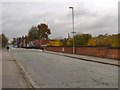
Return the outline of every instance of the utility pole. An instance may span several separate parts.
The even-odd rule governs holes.
[[[72,8],[72,18],[73,28],[73,32],[71,32],[73,35],[73,54],[75,54],[75,50],[74,39],[74,35],[76,32],[74,30],[74,8],[73,7],[69,7],[71,10]]]

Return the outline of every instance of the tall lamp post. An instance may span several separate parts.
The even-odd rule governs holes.
[[[73,54],[75,54],[75,50],[74,39],[74,35],[76,32],[74,30],[74,8],[73,7],[69,7],[69,9],[72,9],[72,18],[73,28],[73,32],[71,32],[73,35]]]

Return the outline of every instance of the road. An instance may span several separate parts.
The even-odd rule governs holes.
[[[2,89],[2,48],[0,46],[0,90]]]
[[[46,52],[41,52],[30,50],[25,49],[13,48],[11,47],[13,54],[17,60],[24,68],[30,75],[31,77],[36,83],[40,88],[118,88],[118,67],[116,66],[109,65],[92,62],[76,59],[75,59],[68,57],[51,54],[45,53]]]

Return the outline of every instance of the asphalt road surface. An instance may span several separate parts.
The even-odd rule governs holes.
[[[2,89],[2,48],[0,46],[0,90]]]
[[[116,66],[109,65],[92,62],[76,59],[75,59],[68,57],[51,54],[45,53],[46,52],[41,52],[30,50],[25,49],[13,48],[11,47],[13,54],[17,60],[24,68],[30,75],[31,77],[36,83],[40,88],[118,88],[118,67]]]

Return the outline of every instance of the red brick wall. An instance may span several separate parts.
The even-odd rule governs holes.
[[[107,47],[96,47],[97,49],[97,56],[102,57],[106,57],[106,51]]]
[[[76,47],[75,51],[76,49],[76,54],[81,54],[86,55],[87,54],[88,55],[97,56],[97,48],[93,47]]]
[[[120,49],[112,49],[105,47],[75,47],[75,53],[77,54],[86,55],[95,56],[102,57],[111,58],[120,59]],[[71,47],[44,47],[44,49],[51,51],[59,52],[68,53],[73,53],[73,48]],[[62,48],[64,48],[64,51],[62,51]]]
[[[58,52],[62,52],[62,47],[42,47],[46,50]]]
[[[117,58],[115,59],[119,58],[120,60],[120,49],[108,49],[107,56],[107,57],[112,58]]]
[[[65,47],[65,51],[63,52],[68,53],[73,53],[73,48],[71,47]]]

